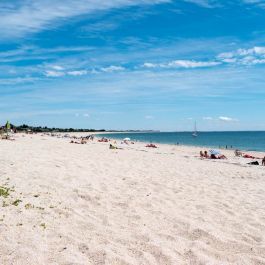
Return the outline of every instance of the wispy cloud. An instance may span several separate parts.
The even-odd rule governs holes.
[[[221,64],[221,62],[211,61],[203,61],[185,60],[174,60],[176,61],[172,61],[165,63],[153,63],[147,62],[143,64],[143,67],[148,68],[189,68],[195,68],[212,67]]]
[[[229,117],[221,116],[218,118],[220,121],[227,122],[235,122],[239,120],[234,118]]]
[[[71,76],[75,77],[80,76],[84,76],[90,74],[110,73],[118,72],[126,70],[125,69],[125,68],[121,66],[117,66],[111,65],[107,67],[102,67],[98,69],[94,69],[88,70],[84,69],[74,70],[76,69],[70,70],[66,70],[60,66],[54,66],[50,67],[50,69],[44,71],[44,76],[49,77],[56,77]]]
[[[61,71],[56,71],[48,70],[46,71],[45,71],[44,75],[47,77],[61,77],[65,75],[65,73]]]
[[[65,69],[61,66],[57,65],[52,65],[51,68],[55,70],[60,71],[64,70]]]
[[[222,53],[217,56],[217,60],[218,60],[225,63],[231,64],[250,65],[265,64],[265,47],[261,46],[263,47],[255,47],[247,49],[238,49],[235,51],[228,52]]]
[[[206,121],[212,121],[216,122],[214,121],[229,122],[235,122],[239,120],[237,119],[225,116],[220,116],[217,118],[208,116],[206,117],[201,118]]]
[[[92,17],[95,13],[101,14],[103,12],[107,12],[115,9],[139,6],[154,5],[175,2],[172,0],[113,0],[104,1],[99,4],[98,0],[73,0],[59,1],[45,0],[39,1],[29,0],[25,1],[15,0],[8,3],[4,1],[1,1],[0,6],[0,14],[1,18],[0,23],[0,28],[1,38],[5,38],[22,37],[29,33],[39,32],[43,30],[52,29],[60,25],[69,21],[70,19],[84,15]],[[222,0],[182,0],[182,2],[191,3],[204,8],[210,8],[219,7],[224,5]],[[107,23],[97,22],[86,27],[90,31],[96,31],[116,28],[118,25],[115,23]],[[265,7],[264,0],[241,0],[241,3],[257,5],[261,7]]]
[[[214,0],[184,0],[185,2],[189,2],[200,6],[206,8],[213,8],[220,5],[220,1]]]
[[[110,72],[108,73],[112,72],[121,71],[125,70],[125,68],[121,66],[119,66],[111,65],[111,66],[100,68],[101,71],[106,72]]]
[[[3,37],[22,36],[28,33],[37,32],[48,28],[52,28],[62,21],[65,21],[73,17],[84,15],[91,15],[97,12],[105,12],[113,9],[131,7],[129,6],[147,5],[151,5],[169,2],[169,0],[111,0],[102,2],[99,4],[98,0],[67,0],[62,2],[60,1],[45,0],[39,1],[30,0],[26,1],[14,1],[8,4],[4,2],[0,2],[0,14],[1,18],[0,23],[0,31]]]
[[[74,70],[76,71],[71,71],[67,72],[68,75],[73,76],[80,76],[88,74],[88,71],[86,70]]]

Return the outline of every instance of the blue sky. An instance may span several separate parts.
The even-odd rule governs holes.
[[[181,130],[192,130],[195,119],[200,130],[265,130],[265,0],[259,0],[174,0],[107,0],[102,3],[96,0],[66,0],[62,1],[40,0],[21,0],[7,1],[0,1],[0,118],[1,124],[8,119],[13,123],[62,127],[120,129],[155,129],[168,131]]]

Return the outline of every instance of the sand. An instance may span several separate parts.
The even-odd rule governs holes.
[[[124,147],[124,150],[108,150],[108,144],[95,142],[84,145],[70,144],[68,139],[37,135],[20,135],[14,141],[0,140],[1,154],[0,185],[11,189],[7,198],[0,197],[0,265],[7,265],[39,265],[58,264],[62,265],[105,264],[125,265],[134,264],[265,264],[265,167],[245,165],[249,159],[235,158],[231,151],[223,152],[229,157],[227,161],[201,160],[198,156],[199,149],[192,147],[161,145],[159,149],[148,149],[141,143]]]

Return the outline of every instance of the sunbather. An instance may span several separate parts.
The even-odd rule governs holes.
[[[123,148],[120,148],[115,146],[111,144],[110,143],[109,149],[116,149],[123,150]]]
[[[211,154],[210,157],[212,159],[218,159],[218,158],[215,154]]]
[[[215,154],[211,154],[210,158],[213,159],[227,159],[227,157],[226,156],[221,154],[219,155]]]
[[[243,156],[244,158],[248,158],[255,159],[255,157],[248,154],[244,154]]]
[[[243,155],[243,154],[240,150],[236,149],[238,150],[235,150],[235,156],[237,156],[238,157]]]
[[[226,156],[221,154],[221,155],[218,156],[218,159],[227,159],[227,157]]]
[[[149,147],[154,148],[159,148],[155,145],[153,144],[149,144],[145,146],[147,147],[151,148]]]

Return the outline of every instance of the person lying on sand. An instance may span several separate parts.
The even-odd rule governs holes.
[[[74,141],[72,139],[70,143],[79,144],[81,143]]]
[[[244,156],[242,157],[247,158],[255,159],[255,157],[251,155],[247,154],[242,155]]]
[[[109,149],[115,150],[116,149],[120,149],[121,150],[123,148],[119,148],[111,144],[110,143]]]
[[[227,157],[221,154],[220,155],[216,154],[211,154],[210,158],[213,159],[227,159]]]
[[[238,150],[235,150],[235,156],[239,157],[243,156],[243,154],[240,150],[236,149]]]
[[[146,147],[153,148],[159,148],[155,145],[153,144],[149,144],[147,145],[146,146]]]

